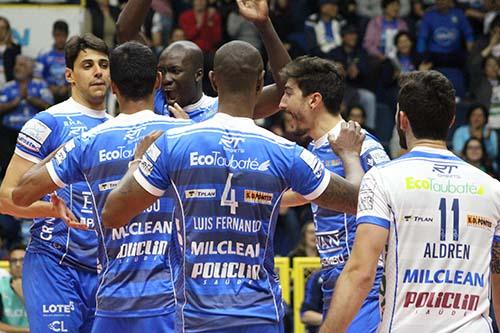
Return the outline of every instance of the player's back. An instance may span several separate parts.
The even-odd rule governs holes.
[[[181,202],[180,217],[185,224],[179,224],[182,240],[177,253],[185,271],[176,278],[176,290],[186,329],[192,333],[248,325],[275,324],[280,321],[284,313],[278,275],[274,272],[273,237],[281,195],[290,187],[308,197],[315,198],[316,192],[324,190],[329,179],[321,162],[306,150],[257,126],[248,118],[238,118],[218,113],[210,120],[178,130],[170,130],[165,137],[159,138],[159,149],[155,144],[148,152],[149,163],[141,164],[142,175],[148,180],[165,168]]]
[[[49,173],[62,180],[59,185],[84,179],[90,188],[92,198],[96,208],[97,231],[99,239],[99,261],[102,265],[99,288],[97,292],[97,301],[96,316],[131,317],[160,315],[174,310],[174,299],[168,257],[168,250],[172,229],[171,217],[173,209],[173,201],[171,192],[160,198],[150,207],[135,217],[125,226],[114,229],[106,229],[101,223],[100,218],[106,198],[127,171],[129,162],[133,159],[136,146],[148,134],[156,130],[166,131],[171,128],[191,124],[190,120],[180,120],[154,114],[151,110],[145,110],[131,115],[123,114],[95,128],[66,145],[62,154],[56,154],[57,166],[53,163],[48,165]]]
[[[457,332],[490,332],[489,306],[491,245],[500,215],[500,183],[478,169],[464,162],[447,150],[418,147],[399,159],[376,168],[371,175],[381,189],[381,194],[387,203],[387,215],[393,218],[388,221],[375,216],[363,218],[377,224],[385,224],[389,229],[388,249],[385,265],[386,273],[385,310],[379,332],[432,333]],[[364,192],[361,187],[360,202],[361,211],[373,204],[373,194]]]

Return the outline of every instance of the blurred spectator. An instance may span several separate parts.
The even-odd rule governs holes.
[[[470,23],[475,35],[482,33],[483,29],[483,22],[486,15],[486,9],[485,5],[484,0],[456,0],[457,7],[463,10],[465,15],[468,19],[469,23]]]
[[[300,233],[300,224],[297,213],[294,209],[285,207],[280,207],[279,214],[277,220],[274,238],[274,254],[277,256],[285,256],[296,246],[299,241]]]
[[[471,136],[464,144],[461,154],[462,158],[467,162],[487,173],[494,177],[496,177],[492,162],[488,155],[484,144],[482,140],[472,137]]]
[[[370,91],[363,88],[366,80],[370,71],[366,52],[358,45],[358,32],[354,26],[350,25],[342,28],[342,45],[334,49],[331,54],[331,58],[337,63],[341,63],[345,73],[347,89],[356,89],[355,93],[354,102],[347,102],[348,106],[355,104],[361,104],[367,112],[367,125],[371,127],[375,127],[376,115],[376,99],[374,94]],[[348,92],[345,96],[349,96]]]
[[[291,7],[289,0],[271,0],[269,4],[269,9],[270,17],[272,21],[276,31],[278,35],[283,42],[287,42],[287,36],[291,34],[294,30],[294,25],[290,23],[290,18],[292,14]]]
[[[116,22],[120,12],[120,8],[110,5],[109,0],[90,0],[87,4],[88,8],[85,13],[83,32],[90,32],[96,36],[104,40],[111,49],[115,45],[116,33]]]
[[[159,49],[161,49],[167,45],[169,41],[170,33],[171,35],[174,22],[174,14],[171,5],[170,0],[152,0],[151,7],[155,12],[152,19],[153,23],[151,29],[153,45]],[[157,50],[160,52],[162,50]]]
[[[398,17],[400,6],[400,0],[382,0],[382,6],[383,14],[372,19],[370,21],[367,27],[363,45],[369,54],[381,62],[390,56],[394,56],[395,52],[394,37],[400,31],[408,31],[408,27],[404,21]]]
[[[9,255],[9,261],[10,275],[0,277],[0,292],[1,310],[0,330],[6,332],[16,332],[20,333],[24,332],[29,333],[29,326],[24,304],[24,298],[22,288],[22,274],[23,262],[25,254],[25,245],[17,245],[10,250]]]
[[[477,74],[483,71],[485,59],[489,56],[493,56],[497,59],[500,58],[500,15],[493,20],[490,26],[490,29],[487,35],[480,37],[474,44],[468,60],[468,69],[470,80],[470,84],[471,90],[478,86],[481,76]]]
[[[260,51],[261,51],[262,44],[259,32],[256,26],[251,22],[242,17],[239,13],[238,8],[235,3],[232,8],[233,9],[229,14],[227,18],[226,28],[228,37],[232,40],[241,40],[249,43]]]
[[[177,41],[186,40],[186,36],[183,30],[179,27],[176,27],[172,29],[169,40],[169,44],[173,43]]]
[[[193,0],[193,9],[183,12],[180,17],[179,22],[180,27],[184,30],[187,39],[192,41],[200,47],[204,53],[214,53],[221,41],[222,37],[221,17],[215,8],[207,8],[207,0]]]
[[[18,133],[22,126],[37,113],[53,104],[53,98],[46,82],[41,79],[33,79],[34,63],[33,59],[22,55],[17,55],[14,69],[14,76],[15,80],[7,82],[0,92],[0,114],[2,117],[2,123],[0,133],[1,140],[2,170],[2,175],[5,171],[6,165],[10,159],[16,143]]]
[[[304,299],[300,309],[301,321],[306,327],[306,333],[316,333],[318,331],[323,319],[322,313],[323,309],[323,295],[321,287],[323,282],[321,276],[321,271],[317,270],[310,275],[305,285]]]
[[[358,105],[354,105],[350,107],[349,107],[347,111],[346,118],[348,122],[350,120],[358,122],[361,126],[361,127],[367,131],[372,134],[376,134],[375,133],[374,129],[367,126],[366,123],[366,112],[364,108],[362,106]]]
[[[0,16],[0,90],[4,85],[5,83],[14,79],[14,68],[16,56],[21,53],[21,48],[19,45],[15,44],[12,37],[12,33],[9,21],[4,17]]]
[[[300,239],[297,245],[288,255],[292,261],[294,257],[318,257],[318,254],[316,246],[316,241],[315,228],[314,224],[312,220],[305,223],[302,227],[300,233]]]
[[[65,21],[59,20],[55,22],[54,21],[52,33],[54,39],[54,43],[51,51],[40,55],[37,59],[37,72],[48,84],[54,98],[54,103],[58,103],[61,102],[69,97],[69,85],[66,81],[65,74],[66,65],[65,62],[64,49],[69,32],[68,25]]]
[[[500,70],[497,58],[488,55],[483,61],[483,67],[480,73],[474,73],[477,78],[474,82],[476,82],[474,86],[471,86],[471,94],[474,100],[484,105],[490,109],[490,122],[493,126],[493,128],[500,128],[500,109],[499,111],[500,103],[500,77],[499,70]]]
[[[307,43],[307,54],[326,58],[330,58],[331,51],[342,44],[341,33],[341,29],[345,22],[339,13],[339,0],[319,0],[319,13],[313,14],[306,21],[304,31],[306,35]]]
[[[484,18],[483,23],[483,33],[486,34],[490,31],[490,25],[496,16],[497,17],[499,13],[500,15],[500,0],[488,0],[490,1],[486,1],[486,9],[487,11]]]
[[[488,155],[493,161],[497,156],[498,148],[497,133],[487,126],[488,116],[488,111],[484,105],[476,104],[470,107],[467,113],[467,125],[460,126],[454,133],[452,143],[452,150],[458,155],[461,153],[467,140],[472,137],[483,141]]]
[[[465,63],[467,55],[467,50],[471,50],[474,37],[471,28],[462,10],[454,8],[453,0],[436,0],[436,6],[426,12],[422,19],[418,35],[417,50],[419,53],[424,55],[424,59],[429,61],[433,64],[433,68],[438,70],[444,74],[454,85],[457,96],[463,98],[465,94],[465,84],[462,69]],[[464,49],[463,44],[465,42],[467,49]]]

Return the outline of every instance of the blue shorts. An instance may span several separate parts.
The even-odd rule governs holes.
[[[94,325],[92,329],[92,333],[115,333],[113,332],[126,333],[151,332],[174,332],[175,320],[175,312],[171,312],[171,313],[159,316],[144,317],[138,318],[124,318],[102,317],[98,316],[95,318]]]
[[[26,309],[30,326],[30,333],[70,332],[75,333],[90,333],[94,320],[97,283],[97,274],[58,263],[57,259],[46,254],[27,252],[24,259],[23,270],[23,289]]]
[[[256,325],[240,326],[222,329],[206,331],[203,333],[284,333],[284,325],[282,320],[280,323],[272,324],[262,324]],[[238,320],[236,318],[233,320]]]

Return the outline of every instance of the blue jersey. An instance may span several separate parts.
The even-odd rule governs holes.
[[[144,136],[155,130],[163,130],[193,123],[188,120],[182,120],[156,115],[152,111],[146,110],[130,115],[122,114],[67,143],[46,166],[54,182],[63,189],[68,184],[87,181],[95,207],[99,245],[99,261],[103,266],[99,276],[100,284],[97,293],[96,315],[108,317],[137,317],[161,315],[175,310],[170,265],[167,253],[172,229],[173,193],[168,193],[149,208],[134,218],[124,227],[113,229],[106,229],[100,224],[102,211],[107,196],[127,171],[128,163],[133,159],[135,148]]]
[[[41,77],[48,82],[49,85],[54,85],[59,86],[68,84],[65,78],[65,72],[66,68],[65,57],[64,51],[60,51],[53,49],[46,53],[40,55],[37,59],[37,74]]]
[[[356,218],[355,216],[322,208],[313,203],[311,205],[313,214],[316,232],[316,243],[322,266],[322,278],[326,285],[334,286],[335,282],[345,265],[347,261],[354,242],[356,229]],[[309,150],[321,160],[330,171],[344,178],[345,174],[341,159],[334,153],[329,144],[327,138],[327,134],[309,145]],[[360,156],[362,168],[367,171],[373,166],[380,163],[390,161],[382,146],[375,137],[367,132]],[[383,267],[379,267],[377,276],[372,293],[373,296],[377,295]],[[340,132],[340,123],[329,132],[335,136]]]
[[[438,53],[444,53],[463,52],[463,41],[472,42],[474,38],[472,29],[462,10],[456,8],[452,8],[445,13],[441,12],[436,9],[433,9],[426,12],[421,21],[417,44],[417,51],[421,53],[426,51]]]
[[[19,105],[13,110],[3,115],[2,122],[3,126],[19,131],[25,123],[41,110],[29,103],[24,99],[22,99]],[[38,79],[33,79],[28,84],[28,96],[39,98],[50,104],[53,104],[53,97],[45,81]],[[0,91],[0,103],[8,103],[13,101],[20,96],[20,85],[15,81],[9,81]]]
[[[310,200],[317,198],[327,187],[330,177],[323,164],[308,151],[297,145],[255,125],[251,119],[234,117],[218,112],[214,117],[207,121],[177,130],[170,130],[150,147],[134,176],[138,183],[153,195],[162,196],[165,190],[171,187],[175,190],[180,207],[177,211],[180,223],[176,227],[179,237],[173,237],[176,260],[172,260],[181,273],[175,276],[175,288],[177,292],[179,325],[191,333],[253,325],[274,324],[282,319],[284,312],[279,278],[274,270],[273,237],[282,194],[290,187]]]
[[[184,107],[183,109],[189,116],[189,118],[195,122],[200,122],[209,119],[214,116],[217,112],[218,108],[218,98],[205,95],[203,95],[199,101],[193,104]],[[168,105],[165,101],[165,97],[162,90],[158,89],[155,94],[154,101],[154,109],[155,113],[162,115],[173,116],[168,109]]]
[[[18,137],[15,153],[21,157],[34,163],[39,162],[64,143],[86,131],[108,120],[109,116],[103,111],[98,111],[87,108],[71,98],[38,114],[24,125]],[[54,218],[34,219],[34,225],[30,228],[31,238],[27,251],[41,252],[55,256],[62,263],[76,267],[94,271],[97,269],[97,240],[96,233],[91,231],[84,231],[68,228],[62,220]],[[87,183],[81,182],[72,185],[58,191],[58,195],[66,202],[71,210],[79,220],[87,224],[93,230],[95,226],[93,211],[93,203]],[[43,199],[49,201],[48,197]]]

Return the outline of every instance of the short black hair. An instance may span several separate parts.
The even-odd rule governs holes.
[[[359,109],[361,111],[363,118],[367,119],[366,118],[366,111],[364,107],[359,104],[355,104],[353,105],[352,105],[348,108],[346,118],[349,118],[351,114],[353,109]]]
[[[392,3],[397,2],[399,4],[400,4],[400,0],[383,0],[381,4],[382,8],[384,9]]]
[[[468,109],[467,108],[466,117],[467,123],[470,123],[470,119],[474,110],[479,109],[482,111],[484,117],[486,122],[488,121],[489,113],[489,111],[486,106],[480,103],[474,103],[470,105]]]
[[[344,95],[345,86],[343,73],[338,68],[332,61],[317,57],[307,56],[302,56],[289,63],[282,69],[281,74],[285,81],[291,79],[295,81],[300,89],[304,97],[316,92],[322,95],[324,105],[331,114],[339,114],[341,105]]]
[[[405,36],[414,44],[414,39],[410,33],[406,31],[399,31],[394,37],[394,45],[397,45],[397,43],[400,37]]]
[[[109,49],[105,42],[101,39],[90,33],[86,33],[80,36],[74,36],[70,38],[67,42],[65,46],[65,55],[66,67],[73,69],[74,67],[74,63],[80,52],[89,49],[97,51],[107,55],[109,54]]]
[[[14,243],[13,245],[9,247],[9,255],[13,252],[17,250],[27,251],[26,250],[26,245],[22,243]]]
[[[433,70],[429,71],[414,71],[400,75],[400,89],[398,98],[399,110],[405,112],[410,122],[413,133],[417,139],[446,140],[450,126],[454,118],[456,106],[455,97],[455,90],[451,82],[442,74],[436,71]]]
[[[58,20],[54,22],[52,32],[58,31],[63,32],[67,35],[69,34],[69,29],[68,25],[65,21],[61,20]]]
[[[153,93],[155,83],[158,71],[157,68],[157,58],[150,48],[140,43],[134,41],[130,41],[123,44],[112,50],[110,56],[110,74],[112,82],[116,85],[122,95],[126,98],[135,101],[142,99]]]

